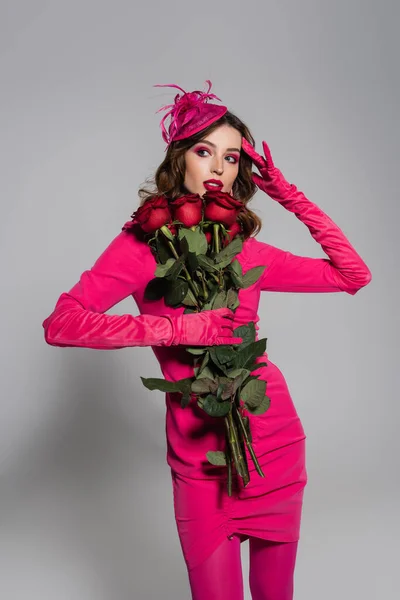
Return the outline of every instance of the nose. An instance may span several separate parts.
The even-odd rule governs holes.
[[[223,167],[222,163],[214,163],[213,167],[212,168],[212,172],[214,172],[219,175],[222,175],[223,171]]]

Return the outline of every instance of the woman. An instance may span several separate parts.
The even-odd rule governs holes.
[[[178,93],[161,122],[162,136],[167,143],[166,156],[155,173],[155,189],[138,191],[145,202],[160,194],[173,202],[190,194],[204,195],[206,189],[218,189],[223,203],[239,199],[243,204],[236,227],[244,237],[243,249],[237,257],[244,272],[256,266],[267,265],[257,283],[239,292],[239,306],[233,314],[228,308],[183,315],[183,309],[166,306],[163,300],[149,301],[144,296],[146,285],[154,276],[156,262],[150,248],[135,232],[137,211],[96,261],[69,292],[61,294],[53,312],[43,323],[46,341],[51,345],[111,349],[133,346],[152,346],[166,379],[177,380],[194,374],[185,346],[239,343],[240,339],[233,337],[233,329],[251,321],[257,323],[260,291],[299,292],[346,292],[353,295],[372,279],[369,269],[336,224],[292,184],[288,183],[274,164],[267,144],[263,141],[264,157],[254,151],[254,140],[246,125],[224,107],[209,101],[218,97],[210,93],[210,81],[207,92]],[[305,461],[305,434],[282,373],[264,354],[267,364],[256,371],[260,378],[266,380],[271,404],[267,412],[257,416],[249,415],[254,451],[266,476],[260,478],[248,456],[250,483],[245,487],[237,476],[232,497],[226,491],[226,467],[209,464],[205,455],[209,449],[224,450],[225,435],[222,420],[208,416],[194,401],[182,410],[179,394],[166,394],[167,461],[171,469],[175,516],[193,600],[241,600],[244,596],[239,544],[249,538],[250,566],[249,581],[253,600],[289,600],[293,598],[293,581],[304,490],[307,480]],[[302,257],[258,241],[253,237],[260,228],[260,221],[247,206],[258,187],[302,221],[329,258]],[[105,315],[106,311],[130,294],[136,302],[142,315]],[[164,123],[168,115],[171,119],[167,133]],[[252,173],[253,163],[261,174]]]

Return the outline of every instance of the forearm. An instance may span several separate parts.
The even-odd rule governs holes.
[[[97,313],[83,308],[81,304],[68,294],[64,293],[60,297],[53,312],[43,322],[46,342],[50,345],[63,347],[67,346],[109,350],[135,346],[157,346],[170,345],[173,335],[173,326],[171,320],[167,317],[149,315],[133,316],[128,314],[120,315],[109,315]]]
[[[334,269],[332,273],[341,289],[350,293],[354,293],[371,281],[371,273],[367,265],[338,226],[323,210],[310,200],[292,184],[288,185],[283,196],[276,198],[286,209],[295,214],[298,219],[307,226],[312,236],[320,245],[329,258]]]

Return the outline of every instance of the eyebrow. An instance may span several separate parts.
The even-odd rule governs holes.
[[[202,140],[198,143],[204,143],[208,144],[214,148],[216,148],[216,145],[213,143],[209,141],[205,140]],[[226,152],[227,151],[236,151],[240,153],[240,149],[235,147],[231,148],[227,148]]]

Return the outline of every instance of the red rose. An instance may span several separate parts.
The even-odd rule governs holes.
[[[203,197],[205,204],[205,219],[223,224],[227,228],[231,227],[236,220],[239,212],[243,207],[243,203],[241,201],[237,200],[227,193],[219,191],[207,191]]]
[[[144,202],[145,203],[137,209],[134,216],[136,221],[146,233],[153,233],[171,220],[171,214],[168,205],[167,199],[163,196],[159,197],[152,197]]]
[[[202,210],[203,202],[201,196],[198,194],[188,194],[178,198],[169,204],[172,208],[174,219],[178,220],[186,227],[192,227],[199,224],[202,218]]]
[[[211,231],[206,231],[205,234],[206,239],[208,244],[211,244],[212,240],[212,235]]]
[[[224,246],[225,246],[230,243],[233,239],[233,238],[242,233],[242,229],[240,223],[236,221],[233,224],[227,232],[229,236],[229,238],[225,238],[224,242]]]

